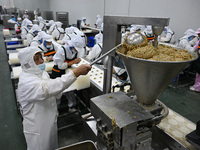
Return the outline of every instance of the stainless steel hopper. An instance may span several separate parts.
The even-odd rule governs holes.
[[[180,72],[182,70],[191,62],[197,59],[197,54],[193,53],[192,53],[195,57],[194,59],[187,61],[170,62],[160,61],[154,61],[142,59],[131,57],[126,56],[123,54],[117,51],[117,53],[121,56],[123,61],[125,65],[130,78],[130,79],[138,100],[143,104],[146,105],[153,105],[156,100],[160,95]]]

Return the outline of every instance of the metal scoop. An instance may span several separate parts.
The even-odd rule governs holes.
[[[127,38],[126,41],[126,43],[132,46],[134,45],[138,45],[142,43],[145,39],[143,38],[142,34],[135,32],[131,33],[130,33]],[[116,46],[110,50],[100,57],[95,60],[91,63],[89,64],[91,65],[95,64],[97,62],[102,59],[106,56],[110,54],[112,52],[116,50],[116,49],[122,45],[123,44],[120,44]]]
[[[143,37],[141,33],[133,32],[134,33],[130,33],[126,39],[125,42],[130,45],[133,46],[134,45],[138,45],[142,43],[145,39]]]

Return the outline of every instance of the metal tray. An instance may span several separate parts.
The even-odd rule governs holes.
[[[59,150],[97,150],[97,148],[93,141],[88,140],[86,141],[80,142],[64,147],[57,149]]]

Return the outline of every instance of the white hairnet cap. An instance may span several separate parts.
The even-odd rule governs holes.
[[[19,21],[23,19],[20,17],[17,18],[18,22]]]
[[[52,42],[53,40],[52,36],[48,34],[44,34],[43,36],[43,40],[48,42]]]
[[[86,17],[82,17],[82,20],[86,19]]]
[[[59,22],[56,22],[57,27],[62,27],[62,23],[58,21]]]
[[[187,29],[185,33],[187,37],[193,36],[197,36],[197,35],[193,29],[188,29],[188,31]]]
[[[50,20],[49,23],[50,26],[53,25],[54,21],[52,20]]]
[[[65,33],[68,34],[72,34],[72,28],[68,27],[69,28],[65,28]]]
[[[95,35],[96,43],[99,44],[97,43],[102,43],[103,41],[103,35],[104,34],[100,33]]]
[[[97,15],[97,18],[100,18],[100,15]]]
[[[26,22],[26,26],[31,25],[33,25],[32,22],[33,21],[27,20]]]
[[[72,34],[74,32],[81,31],[76,27],[72,26],[70,27],[72,31]]]
[[[147,31],[152,31],[152,26],[148,25],[146,28]]]
[[[32,27],[32,30],[34,31],[38,30],[36,31],[40,31],[40,27],[36,24],[35,23]]]
[[[44,35],[46,35],[46,32],[42,31],[40,32],[39,32],[37,36],[39,40],[40,39],[43,38]]]
[[[66,42],[71,46],[76,47],[74,48],[78,47],[76,48],[80,48],[84,47],[84,43],[82,37],[80,35],[77,35],[73,36],[73,37],[70,41]]]
[[[195,33],[196,32],[192,29],[188,29],[183,33],[186,35]]]
[[[34,74],[41,74],[42,70],[35,64],[34,59],[34,55],[39,52],[43,52],[37,47],[26,47],[19,51],[18,56],[21,66],[23,71]]]

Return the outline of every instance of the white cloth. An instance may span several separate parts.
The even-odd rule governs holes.
[[[194,52],[195,50],[189,42],[188,37],[186,34],[185,36],[180,39],[178,43],[178,47],[182,48],[183,49],[188,50],[190,52]]]
[[[167,32],[165,36],[166,37],[162,37],[161,36],[160,41],[163,42],[174,44],[175,42],[175,35],[174,31],[173,31],[168,27],[164,27],[167,29]]]
[[[97,15],[96,25],[98,29],[101,29],[101,25],[103,22],[102,18],[99,16],[101,15]]]
[[[55,29],[54,30],[52,33],[52,37],[56,40],[62,40],[65,34],[64,29],[60,27],[59,27]]]
[[[60,69],[64,69],[68,68],[68,63],[63,61],[65,61],[65,53],[63,48],[61,46],[53,57],[54,63],[54,65],[58,65],[59,70]],[[72,52],[69,48],[70,46],[67,44],[66,43],[63,47],[65,48],[66,54],[67,59],[71,59],[75,57],[76,53]]]
[[[25,137],[27,144],[27,150],[53,150],[58,147],[57,138],[57,111],[56,98],[61,97],[61,92],[70,86],[76,79],[76,78],[72,71],[64,75],[59,78],[54,79],[50,79],[48,73],[39,69],[39,68],[35,63],[33,58],[36,53],[41,51],[39,49],[29,47],[25,48],[19,52],[19,56],[20,62],[22,66],[22,72],[19,77],[18,90],[18,100],[21,106],[22,113],[23,119],[23,129]]]
[[[91,51],[89,53],[87,58],[91,61],[93,61],[101,56],[102,50],[102,43],[97,43],[99,44],[95,44]],[[97,62],[100,63],[103,61],[101,60],[99,61]]]

